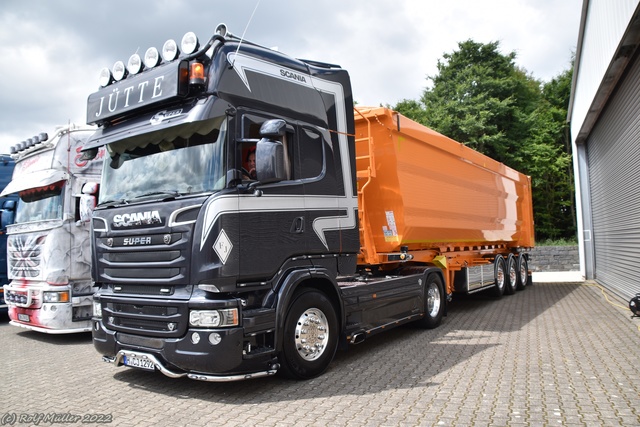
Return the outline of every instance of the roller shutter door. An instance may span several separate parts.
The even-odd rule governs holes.
[[[590,187],[592,204],[593,238],[595,253],[595,280],[627,300],[640,291],[640,59],[637,53],[631,65],[623,76],[587,141]]]

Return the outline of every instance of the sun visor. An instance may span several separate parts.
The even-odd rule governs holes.
[[[42,187],[61,181],[68,179],[68,175],[66,172],[59,170],[54,170],[50,169],[48,170],[44,170],[28,173],[22,173],[9,183],[0,194],[0,197],[15,193],[17,193],[28,189]]]
[[[212,107],[217,98],[212,96],[203,100],[171,109],[152,112],[108,126],[101,127],[92,135],[81,150],[85,151],[123,140],[127,140],[127,145],[133,144],[139,146],[145,146],[150,143],[157,143],[161,140],[171,140],[178,137],[187,138],[196,133],[207,133],[206,128],[211,127]],[[117,152],[119,148],[111,146],[110,149]]]

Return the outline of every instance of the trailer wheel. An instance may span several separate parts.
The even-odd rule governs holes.
[[[518,275],[517,290],[524,290],[527,285],[529,280],[528,271],[528,264],[527,260],[525,256],[521,254],[518,258]]]
[[[284,323],[281,373],[288,378],[303,380],[315,377],[323,373],[327,368],[335,355],[338,339],[338,324],[336,312],[332,304],[324,294],[312,289],[305,289],[294,295]]]
[[[500,255],[497,255],[494,261],[494,270],[495,284],[493,290],[493,296],[497,298],[502,297],[505,291],[505,287],[506,277],[505,270],[506,270],[504,257]]]
[[[425,316],[417,322],[422,327],[428,329],[433,329],[440,325],[443,317],[445,304],[444,292],[444,288],[440,275],[432,273],[427,276],[425,288],[425,308],[424,306]]]
[[[506,295],[511,295],[515,293],[517,288],[518,276],[517,261],[513,254],[509,254],[506,261],[505,291],[504,291]]]

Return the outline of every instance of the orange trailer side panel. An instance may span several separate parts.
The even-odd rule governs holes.
[[[534,236],[530,178],[515,170],[386,108],[360,108],[355,111],[356,153],[361,231],[369,237],[360,239],[363,252],[367,254],[397,252],[405,245],[410,251],[441,248],[501,244],[509,248],[534,246]]]

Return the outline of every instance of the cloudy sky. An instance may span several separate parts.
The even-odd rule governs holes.
[[[62,0],[2,0],[0,7],[0,153],[7,153],[12,145],[41,132],[51,132],[55,126],[68,123],[86,124],[86,98],[98,88],[98,70],[119,60],[125,61],[136,51],[142,54],[151,46],[161,47],[168,38],[180,40],[185,32],[194,31],[204,43],[213,33],[217,24],[224,22],[232,33],[268,47],[275,47],[291,56],[338,64],[350,71],[355,99],[361,105],[394,105],[402,99],[417,99],[428,84],[427,77],[437,74],[437,62],[444,54],[456,50],[459,42],[469,39],[483,43],[499,41],[503,53],[517,52],[516,64],[539,80],[548,81],[570,67],[571,54],[576,48],[582,0],[287,0],[112,0],[104,1]]]

